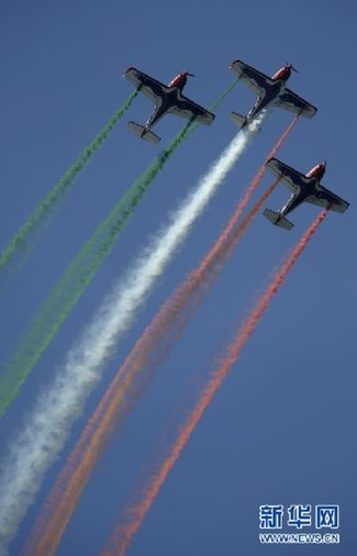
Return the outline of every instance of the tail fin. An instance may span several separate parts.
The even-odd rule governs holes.
[[[135,122],[131,121],[129,122],[128,123],[128,127],[135,135],[152,143],[156,143],[160,142],[161,138],[157,135],[143,126]]]
[[[284,217],[281,217],[280,213],[279,212],[275,212],[269,209],[265,209],[263,213],[266,218],[273,224],[283,228],[283,229],[290,230],[293,228],[294,224]]]
[[[235,112],[231,112],[230,116],[234,123],[235,123],[241,128],[243,128],[246,124],[247,126],[247,120],[246,116],[243,116]]]

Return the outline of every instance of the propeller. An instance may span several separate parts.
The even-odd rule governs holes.
[[[195,74],[189,72],[185,72],[187,73],[187,76],[192,77],[196,76],[195,75]]]
[[[297,69],[291,64],[290,64],[287,62],[285,62],[285,65],[290,67],[292,71],[296,72],[294,73],[299,73]]]

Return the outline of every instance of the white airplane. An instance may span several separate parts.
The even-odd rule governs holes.
[[[229,67],[256,92],[258,96],[257,100],[253,107],[245,117],[235,112],[230,113],[233,121],[243,128],[245,126],[264,109],[274,105],[311,119],[317,112],[317,108],[306,101],[287,88],[286,84],[292,72],[297,70],[289,63],[281,68],[271,77],[268,76],[239,60],[235,60]]]
[[[149,118],[144,126],[132,121],[128,122],[128,127],[137,135],[141,138],[154,143],[160,142],[161,138],[150,130],[162,117],[168,113],[183,117],[189,120],[194,120],[203,124],[211,124],[216,116],[189,99],[183,96],[182,92],[187,82],[187,78],[194,75],[186,71],[179,74],[167,85],[164,84],[131,66],[123,75],[137,87],[137,90],[141,92],[154,102],[155,106],[155,110]]]
[[[269,209],[265,209],[263,213],[270,222],[287,230],[292,230],[293,224],[285,216],[292,211],[303,202],[307,202],[334,211],[342,213],[346,211],[350,204],[322,186],[320,182],[325,173],[326,167],[326,161],[320,163],[315,166],[305,175],[292,168],[275,158],[271,158],[266,165],[272,172],[277,177],[285,184],[292,193],[290,198],[287,203],[279,212],[275,212]]]

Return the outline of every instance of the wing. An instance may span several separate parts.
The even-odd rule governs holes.
[[[276,177],[280,178],[291,192],[296,193],[300,191],[303,185],[307,184],[309,180],[301,173],[289,166],[275,158],[271,158],[266,165],[272,172]]]
[[[180,94],[178,94],[177,100],[176,104],[172,106],[169,110],[169,112],[178,116],[183,117],[189,120],[194,119],[198,122],[204,124],[208,125],[212,123],[215,117],[215,115],[199,105],[187,98]]]
[[[262,73],[250,66],[238,60],[235,60],[230,67],[238,76],[238,77],[242,79],[259,95],[263,92],[268,88],[274,84],[271,78]]]
[[[155,79],[149,76],[143,72],[131,66],[124,74],[127,79],[144,94],[157,105],[161,105],[163,94],[169,91],[167,86]]]
[[[317,108],[312,105],[294,93],[290,90],[286,88],[279,98],[276,103],[280,107],[290,111],[308,118],[312,118],[317,113]]]
[[[305,199],[307,203],[308,202],[317,206],[322,207],[329,208],[330,210],[342,213],[346,211],[350,204],[344,200],[333,193],[327,189],[320,185],[316,185],[316,194],[311,195]]]

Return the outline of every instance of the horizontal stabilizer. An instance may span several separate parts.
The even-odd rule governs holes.
[[[231,112],[230,116],[234,123],[235,123],[241,128],[247,124],[247,118],[235,112]]]
[[[266,218],[273,224],[283,228],[283,229],[287,230],[291,230],[294,226],[293,223],[288,220],[284,217],[281,217],[280,213],[279,212],[275,212],[269,209],[265,209],[263,213]]]
[[[157,143],[160,142],[161,138],[157,135],[143,126],[135,122],[131,121],[129,122],[128,123],[128,128],[136,135],[141,138],[153,143]]]

